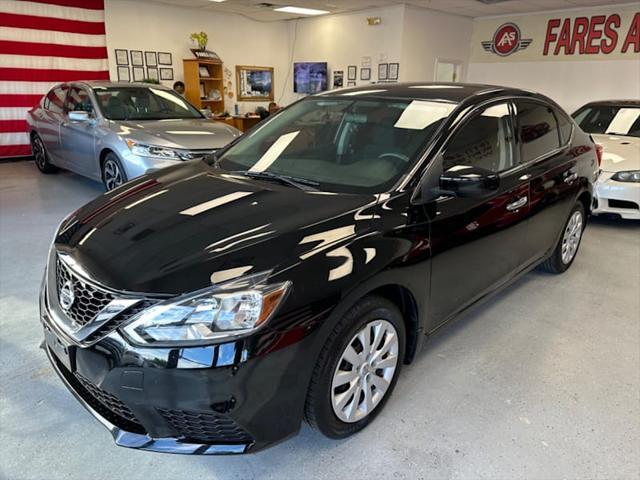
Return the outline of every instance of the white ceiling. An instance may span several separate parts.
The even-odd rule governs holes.
[[[403,4],[412,5],[469,17],[476,17],[505,14],[524,13],[582,7],[602,6],[625,3],[637,3],[637,0],[506,0],[493,4],[486,4],[478,0],[341,0],[227,0],[221,3],[216,3],[209,0],[149,0],[154,2],[240,14],[258,21],[272,21],[292,19],[301,16],[272,11],[275,6],[294,6],[327,10],[333,13],[340,13],[361,10],[369,8]],[[274,6],[266,6],[265,2]]]

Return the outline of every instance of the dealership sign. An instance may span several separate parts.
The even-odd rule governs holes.
[[[475,25],[471,62],[529,61],[552,60],[584,60],[625,59],[639,61],[640,47],[640,13],[637,8],[620,6],[615,10],[591,9],[588,14],[560,14],[532,15],[513,17],[507,21],[503,18],[478,20]]]

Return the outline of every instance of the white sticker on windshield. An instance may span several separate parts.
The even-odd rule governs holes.
[[[421,130],[439,120],[448,116],[456,105],[444,103],[418,100],[413,100],[407,107],[394,125],[397,128],[402,128],[416,130]]]
[[[620,108],[607,129],[605,133],[610,134],[620,134],[624,135],[628,133],[635,122],[636,122],[640,115],[640,108]]]
[[[268,169],[273,164],[300,132],[301,131],[295,131],[283,135],[277,139],[258,161],[255,165],[250,168],[249,171],[254,172],[262,172]]]

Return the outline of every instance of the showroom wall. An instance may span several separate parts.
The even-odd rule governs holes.
[[[505,16],[477,19],[474,23],[468,81],[514,86],[534,90],[550,96],[571,112],[586,102],[601,99],[640,98],[640,14],[636,5],[602,8],[586,8],[531,15]],[[509,51],[509,34],[516,32],[508,27],[501,31],[501,27],[509,22],[519,29],[518,42],[513,51]],[[493,49],[493,38],[506,36],[498,54]]]
[[[276,99],[280,94],[282,82],[289,68],[288,55],[289,33],[285,22],[257,22],[239,15],[208,11],[201,9],[178,7],[136,0],[105,0],[106,39],[109,55],[109,66],[112,79],[117,79],[117,68],[113,49],[142,50],[172,53],[175,80],[183,79],[182,59],[194,57],[188,48],[194,48],[189,39],[191,32],[205,31],[209,38],[208,49],[216,52],[231,71],[232,90],[235,96],[235,65],[274,66],[274,80]],[[241,112],[252,111],[259,105],[267,106],[258,102],[239,102]],[[235,101],[225,97],[226,109],[232,113]],[[174,81],[164,81],[166,85],[171,86]]]

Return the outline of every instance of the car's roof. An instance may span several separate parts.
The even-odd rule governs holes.
[[[67,85],[81,85],[86,86],[92,88],[110,88],[114,87],[123,88],[130,88],[144,86],[150,87],[167,89],[168,87],[160,84],[137,82],[120,82],[101,80],[97,80],[95,81],[76,81],[66,82]]]
[[[481,84],[455,83],[413,82],[409,83],[381,83],[358,87],[353,87],[319,93],[317,96],[373,96],[378,97],[435,100],[441,100],[459,103],[474,96],[528,96],[537,95],[532,92],[520,89],[507,87]]]
[[[602,100],[590,102],[581,107],[582,108],[589,106],[625,106],[640,107],[640,100],[625,99],[623,100]]]

